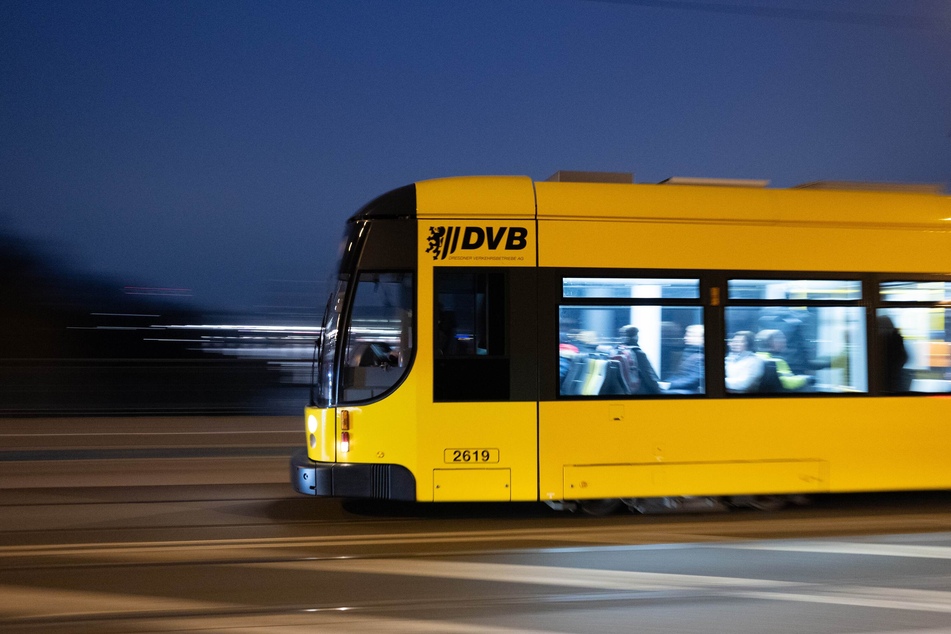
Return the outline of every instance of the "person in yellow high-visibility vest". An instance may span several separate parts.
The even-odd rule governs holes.
[[[783,389],[793,391],[800,390],[813,383],[813,377],[806,375],[798,375],[793,373],[788,363],[780,356],[786,348],[786,337],[780,329],[762,331],[756,336],[757,348],[757,355],[765,361],[772,361],[775,365],[778,377]]]

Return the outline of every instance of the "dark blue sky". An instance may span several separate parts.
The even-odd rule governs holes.
[[[948,183],[951,178],[951,3],[945,0],[491,1],[170,2],[2,0],[0,9],[0,228],[39,241],[83,270],[109,274],[124,284],[190,288],[196,304],[243,309],[266,303],[274,280],[324,280],[346,217],[376,194],[416,180],[462,174],[523,174],[542,180],[558,169],[633,171],[639,183],[680,175],[770,179],[775,187],[822,179]]]

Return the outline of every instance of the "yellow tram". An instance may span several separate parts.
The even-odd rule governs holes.
[[[809,493],[951,488],[951,198],[929,187],[817,183],[789,189],[771,189],[758,182],[682,179],[642,185],[615,174],[561,173],[542,183],[523,177],[459,177],[420,182],[380,196],[349,218],[315,353],[313,397],[305,415],[307,446],[291,458],[291,481],[298,492],[309,495],[418,501],[536,501],[598,513],[624,502],[635,509],[654,499],[718,499],[740,504]]]

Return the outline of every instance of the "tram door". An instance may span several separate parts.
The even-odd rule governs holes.
[[[537,500],[537,447],[536,316],[534,302],[524,302],[535,295],[533,268],[466,268],[440,266],[433,270],[432,341],[432,399],[420,413],[420,456],[431,456],[433,501],[499,500]]]

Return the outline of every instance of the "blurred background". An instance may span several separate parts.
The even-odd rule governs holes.
[[[0,415],[275,414],[296,414],[307,400],[316,315],[312,307],[316,293],[315,285],[274,282],[266,297],[270,303],[248,309],[210,310],[192,301],[188,288],[134,286],[118,277],[88,274],[52,252],[47,244],[0,235],[0,291],[3,295],[3,309],[0,313]]]
[[[951,4],[944,0],[568,0],[482,1],[160,2],[5,0],[0,12],[0,415],[191,413],[297,414],[307,400],[312,344],[344,220],[379,193],[417,180],[468,174],[524,174],[542,180],[559,169],[634,172],[636,182],[656,182],[673,175],[767,179],[780,188],[820,179],[948,184],[951,173]]]

